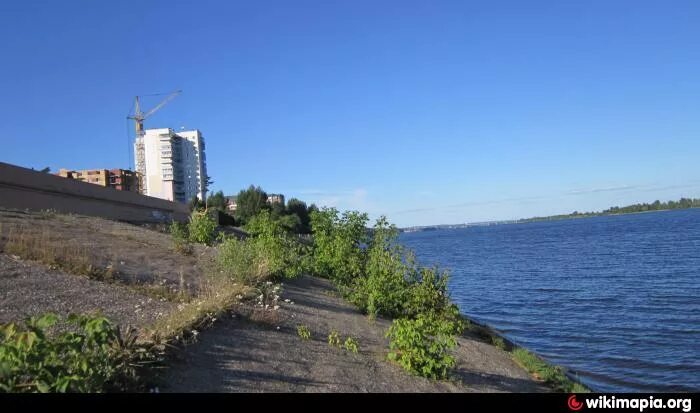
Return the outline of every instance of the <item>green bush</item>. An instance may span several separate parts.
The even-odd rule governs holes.
[[[414,317],[422,313],[431,312],[435,312],[445,317],[452,319],[460,313],[451,301],[448,292],[448,286],[449,274],[446,272],[442,272],[436,267],[431,268],[421,267],[417,265],[413,254],[409,254],[407,258],[407,263],[408,273],[407,277],[410,288],[407,294],[407,298],[403,312],[405,316]]]
[[[254,243],[244,240],[240,240],[233,238],[225,238],[219,246],[216,261],[220,271],[231,279],[248,284],[256,284],[270,277],[270,272],[269,265],[264,256],[256,247]]]
[[[390,340],[390,348],[389,359],[396,361],[405,369],[420,376],[437,379],[447,378],[448,370],[455,365],[455,359],[448,352],[457,345],[455,335],[461,333],[461,323],[445,319],[433,312],[420,314],[414,319],[403,318],[394,320],[386,335]]]
[[[24,324],[19,326],[13,323],[0,325],[0,391],[9,392],[87,392],[120,391],[132,389],[137,385],[139,368],[145,364],[154,361],[154,355],[150,350],[136,345],[136,337],[133,332],[124,338],[117,327],[104,317],[70,316],[67,321],[75,328],[59,334],[49,335],[48,331],[57,323],[58,319],[54,314],[48,314],[41,317],[28,319]]]
[[[366,229],[367,215],[354,212],[346,213],[339,217],[336,209],[324,209],[311,214],[314,243],[313,254],[313,268],[316,273],[331,278],[346,297],[371,317],[382,316],[396,318],[387,334],[391,339],[390,357],[410,371],[427,377],[444,378],[455,362],[448,350],[456,345],[456,337],[463,329],[463,323],[457,307],[451,303],[447,289],[449,275],[436,268],[421,267],[413,254],[398,243],[398,229],[382,216],[376,222],[369,237]]]
[[[375,226],[367,254],[366,277],[359,277],[355,279],[353,291],[350,295],[352,301],[361,309],[373,317],[379,314],[391,317],[402,316],[409,292],[409,287],[406,277],[406,266],[403,261],[403,251],[395,241],[399,233],[395,227],[388,224],[386,218],[381,217]]]
[[[311,212],[311,224],[313,232],[314,245],[313,250],[313,269],[316,274],[333,280],[342,287],[350,285],[355,278],[361,276],[364,271],[365,255],[362,246],[368,242],[366,227],[368,220],[368,214],[355,211],[344,212],[340,217],[338,210],[334,208],[325,208]]]
[[[449,276],[447,272],[441,272],[436,268],[419,267],[413,253],[406,250],[398,244],[398,230],[383,217],[380,217],[374,227],[372,239],[367,252],[366,275],[355,279],[353,287],[349,295],[352,302],[372,317],[379,316],[415,318],[420,313],[431,312],[452,316],[453,310],[447,290]]]
[[[267,263],[270,274],[276,277],[294,278],[308,271],[310,258],[310,250],[308,246],[301,244],[283,223],[273,217],[269,211],[263,210],[257,215],[251,218],[246,226],[247,230],[252,237],[245,242],[250,242]]]
[[[193,211],[191,215],[188,230],[189,241],[191,242],[211,245],[215,238],[215,231],[217,224],[213,218],[205,211]]]

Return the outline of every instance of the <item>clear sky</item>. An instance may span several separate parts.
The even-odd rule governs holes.
[[[384,214],[400,226],[481,221],[601,209],[613,205],[700,196],[700,1],[379,1],[39,1],[0,1],[0,119],[2,123],[1,161],[28,167],[107,168],[128,166],[134,127],[125,120],[135,95],[183,89],[184,93],[146,122],[146,127],[199,128],[206,138],[209,175],[216,181],[212,188],[231,194],[250,184],[319,204]]]

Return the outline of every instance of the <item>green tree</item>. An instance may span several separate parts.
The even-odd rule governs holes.
[[[283,203],[275,202],[270,205],[270,209],[274,218],[279,218],[287,214],[288,212],[284,204]]]
[[[248,189],[242,190],[237,194],[237,208],[235,213],[235,217],[240,223],[245,224],[253,217],[260,213],[263,210],[269,210],[270,207],[267,201],[267,193],[258,186],[251,185]]]
[[[191,211],[195,211],[203,209],[204,207],[203,203],[201,202],[197,196],[193,196],[189,203],[188,204],[190,208]]]
[[[217,209],[221,211],[225,211],[227,202],[225,197],[222,191],[219,191],[214,193],[208,197],[206,205],[208,209]]]
[[[307,207],[306,203],[296,198],[291,198],[287,204],[287,211],[289,214],[293,214],[297,216],[299,220],[299,226],[294,230],[299,233],[307,234],[311,232],[310,223],[311,221],[309,207]]]

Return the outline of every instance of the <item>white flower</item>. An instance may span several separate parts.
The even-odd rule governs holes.
[[[281,307],[279,305],[275,305],[273,308],[275,310],[277,310]]]
[[[285,299],[284,301],[285,303],[289,303],[290,301],[290,299]]]
[[[197,330],[192,330],[192,335],[196,337],[199,333]]]

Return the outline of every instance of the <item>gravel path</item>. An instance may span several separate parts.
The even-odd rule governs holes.
[[[71,313],[93,313],[99,311],[116,323],[125,326],[143,326],[153,322],[159,313],[164,314],[172,310],[173,304],[139,294],[124,286],[105,283],[51,269],[41,264],[24,261],[16,257],[0,253],[0,323],[23,320],[27,317],[52,312],[65,316]]]
[[[277,326],[252,322],[241,316],[235,316],[218,322],[210,329],[201,333],[198,342],[183,349],[165,375],[161,390],[179,392],[460,392],[547,391],[511,360],[508,354],[491,345],[470,337],[461,337],[456,352],[458,363],[454,379],[448,381],[433,381],[413,376],[386,360],[388,342],[383,336],[389,325],[385,319],[372,322],[334,294],[333,288],[326,280],[310,277],[303,277],[284,286],[283,298],[288,298],[295,303],[283,305]],[[358,339],[360,352],[355,354],[327,345],[327,335],[332,330],[338,330],[343,341],[348,334]],[[301,340],[295,328],[299,323],[308,326],[312,334],[312,340]]]

